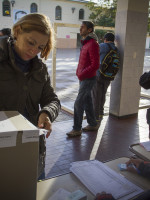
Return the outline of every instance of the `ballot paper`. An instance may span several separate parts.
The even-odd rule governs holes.
[[[111,193],[114,197],[116,199],[122,200],[126,200],[135,196],[139,194],[144,191],[143,190],[134,184],[129,181],[124,177],[110,168],[105,164],[96,160],[92,160],[94,161],[81,161],[72,163],[72,165],[70,169],[73,174],[94,194],[95,195],[98,193],[105,191],[107,193]]]
[[[147,151],[150,151],[150,141],[148,141],[140,143]]]

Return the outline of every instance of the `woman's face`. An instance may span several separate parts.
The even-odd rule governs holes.
[[[39,53],[43,50],[46,45],[48,41],[48,36],[40,33],[36,31],[32,31],[28,33],[24,32],[23,32],[16,34],[16,41],[14,45],[15,49],[15,50],[20,57],[24,60],[26,61],[30,60],[36,56]]]

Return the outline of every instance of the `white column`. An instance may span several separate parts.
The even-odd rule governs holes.
[[[145,1],[137,0],[118,0],[116,19],[115,32],[117,41],[117,45],[120,51],[121,59],[121,65],[120,70],[115,79],[112,83],[110,99],[110,114],[118,117],[122,117],[138,113],[140,94],[139,78],[143,71],[143,67],[145,50],[146,35],[147,31],[148,13],[149,0],[143,0]]]

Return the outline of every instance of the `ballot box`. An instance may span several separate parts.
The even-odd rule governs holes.
[[[1,111],[0,114],[0,182],[1,180],[0,187],[0,199],[4,199],[7,200],[11,199],[20,200],[36,200],[37,179],[39,151],[39,130],[25,118],[22,115],[15,111]]]

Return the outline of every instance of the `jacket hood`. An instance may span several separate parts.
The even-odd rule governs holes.
[[[83,45],[88,41],[91,39],[93,39],[98,42],[98,38],[96,34],[93,32],[91,33],[89,33],[87,37],[85,39],[81,40],[81,44]]]
[[[98,37],[97,36],[94,32],[90,32],[92,33],[89,33],[87,37],[89,37],[97,41],[98,41]]]

